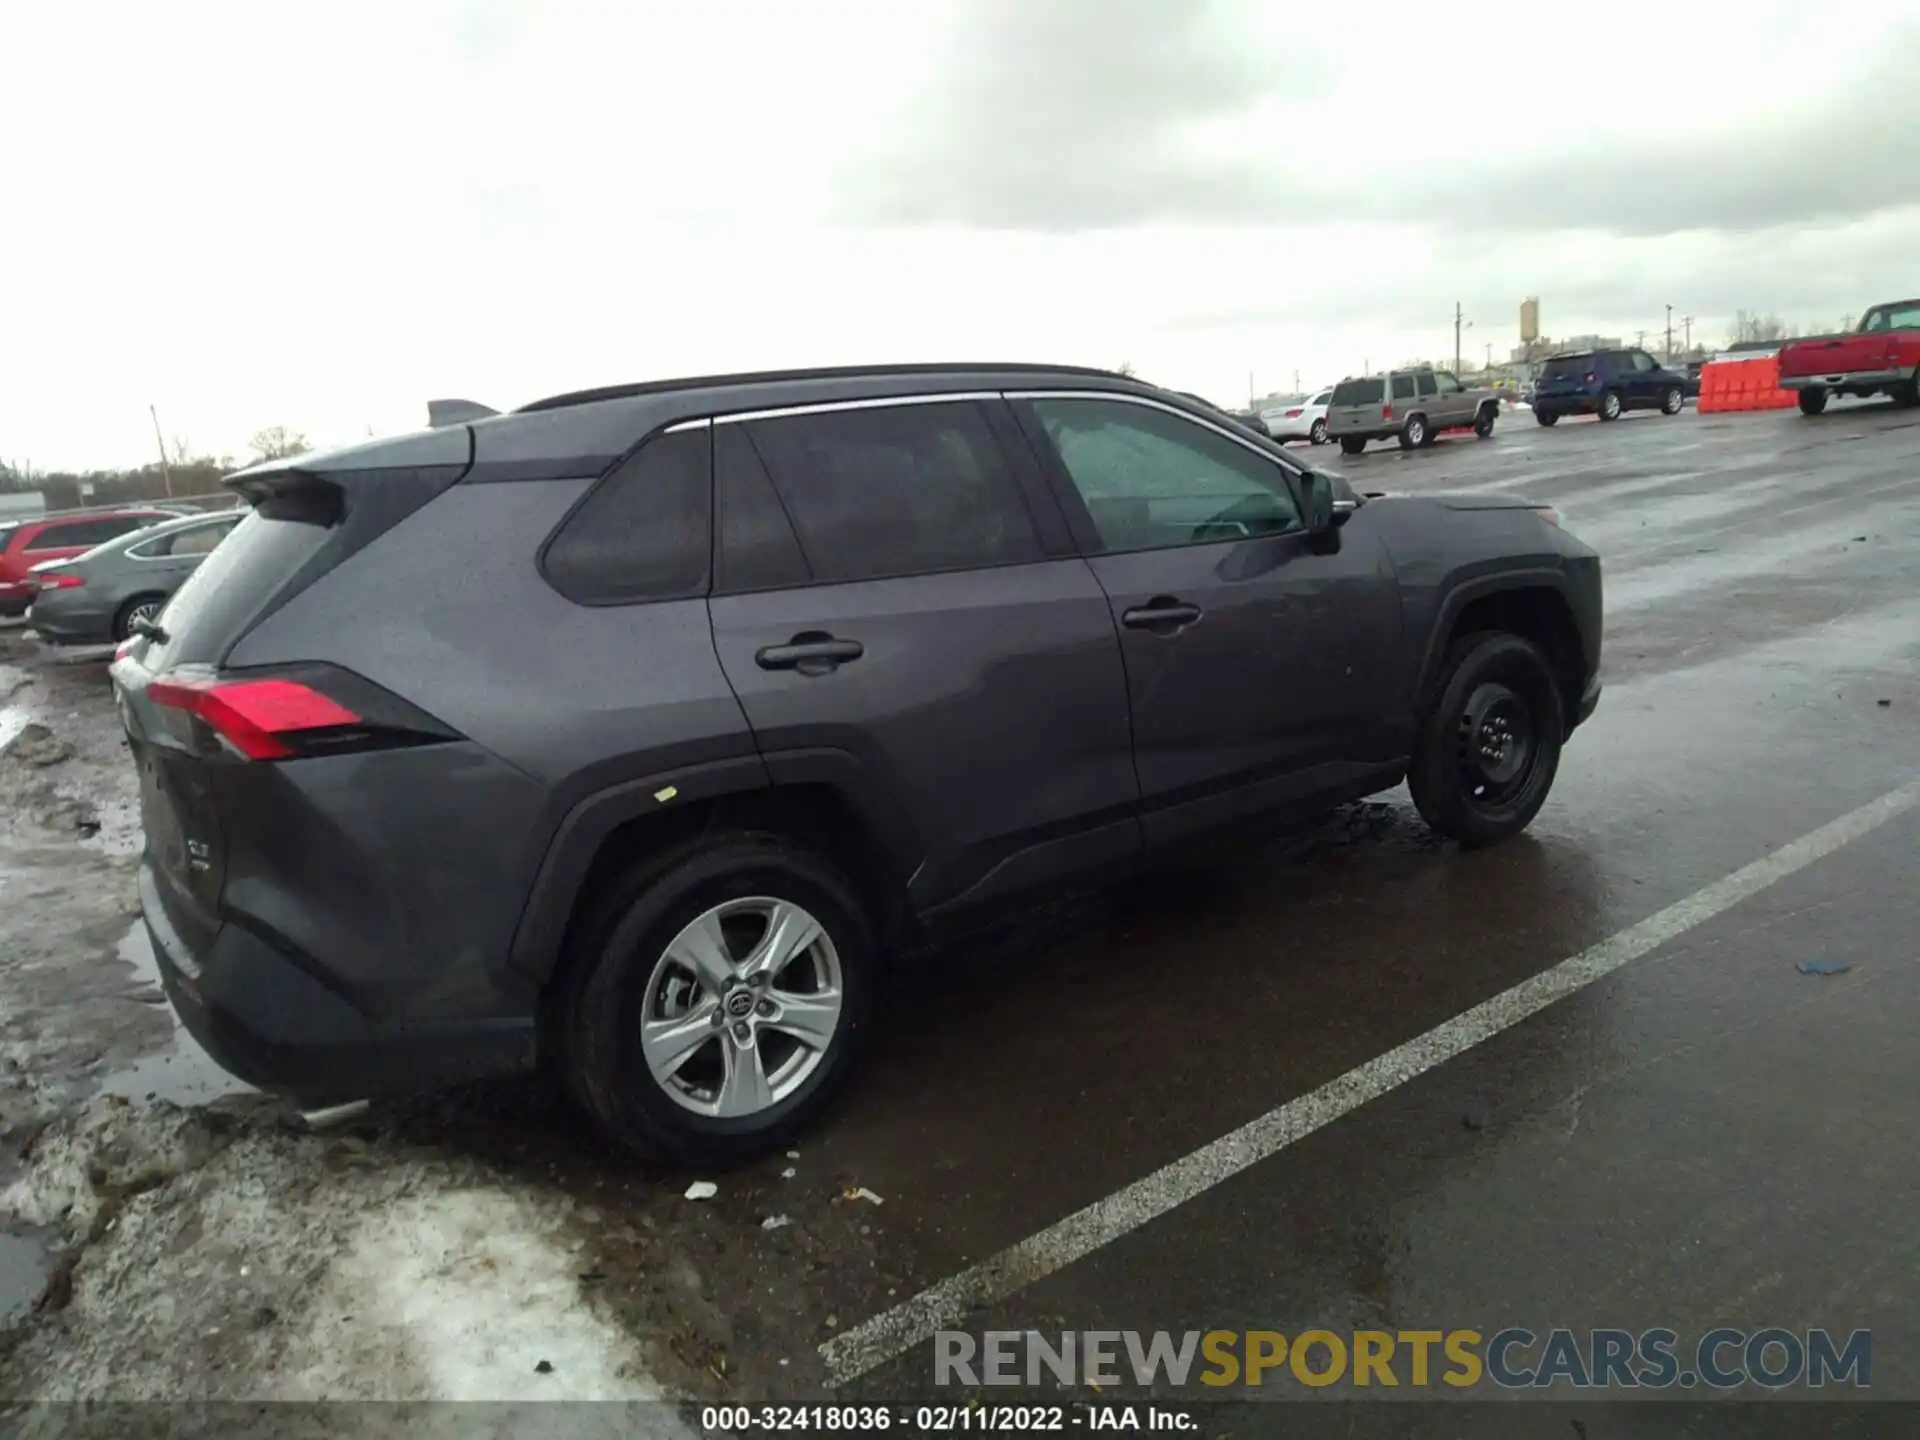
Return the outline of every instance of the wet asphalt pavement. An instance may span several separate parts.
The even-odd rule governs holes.
[[[692,1265],[693,1354],[727,1352],[721,1394],[814,1396],[831,1372],[842,1398],[932,1396],[932,1347],[896,1309],[930,1286],[960,1296],[962,1329],[1183,1330],[1671,1328],[1690,1341],[1716,1325],[1873,1331],[1873,1395],[1920,1400],[1916,1120],[1920,1073],[1920,903],[1911,886],[1920,809],[1901,800],[1740,899],[1695,912],[1668,908],[1920,778],[1920,414],[1872,402],[1825,415],[1635,417],[1538,429],[1524,412],[1506,417],[1491,443],[1452,438],[1420,454],[1314,455],[1365,490],[1510,490],[1547,502],[1605,557],[1608,612],[1602,706],[1568,748],[1553,795],[1527,837],[1471,855],[1431,839],[1401,790],[1258,849],[1026,917],[1011,938],[941,962],[890,1016],[848,1101],[797,1153],[727,1177],[710,1205],[681,1202],[686,1177],[647,1177],[608,1159],[548,1100],[520,1098],[400,1109],[389,1134],[477,1153],[608,1216],[588,1250],[595,1284]],[[1156,1172],[1654,916],[1682,916],[1646,953],[1436,1064],[1411,1064],[1392,1089],[1171,1204]],[[1015,1283],[964,1278],[1076,1212],[1144,1183],[1146,1211]],[[632,1326],[682,1324],[687,1300],[669,1298],[617,1309]],[[170,1051],[120,1093],[178,1062]],[[1810,976],[1801,961],[1851,968]],[[1309,1394],[1283,1381],[1266,1398]]]
[[[1157,879],[1066,925],[1062,942],[956,984],[890,1038],[819,1149],[887,1200],[888,1233],[913,1288],[941,1281],[1920,776],[1920,416],[1868,405],[1827,416],[1652,417],[1542,429],[1510,417],[1493,444],[1451,439],[1425,454],[1371,453],[1341,466],[1359,489],[1512,489],[1549,502],[1605,556],[1609,606],[1603,706],[1570,747],[1549,805],[1523,841],[1476,855],[1433,844],[1399,793],[1236,868]],[[1920,814],[1911,810],[1620,970],[1025,1289],[969,1312],[964,1329],[1242,1329],[1672,1328],[1690,1337],[1718,1325],[1874,1329],[1874,1394],[1920,1398],[1914,1347],[1920,1253],[1913,1099],[1920,1076],[1920,906],[1910,887]],[[849,1386],[857,1394],[926,1393],[932,1349],[924,1342]],[[840,1329],[911,1294],[896,1281]],[[1803,975],[1798,961],[1850,963],[1843,974]],[[848,1368],[882,1358],[853,1347]]]

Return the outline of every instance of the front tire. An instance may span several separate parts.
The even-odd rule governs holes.
[[[1798,407],[1804,416],[1817,416],[1823,413],[1828,399],[1828,392],[1824,387],[1813,386],[1800,389],[1797,398]]]
[[[584,926],[571,982],[562,998],[556,1033],[570,1090],[610,1138],[640,1158],[719,1168],[743,1163],[788,1143],[827,1107],[852,1073],[863,1045],[876,989],[878,953],[861,901],[847,879],[826,858],[776,836],[745,833],[684,847],[633,869],[607,890]]]
[[[1677,386],[1668,388],[1663,395],[1661,407],[1663,413],[1669,416],[1678,415],[1684,406],[1684,392]]]
[[[1525,830],[1544,802],[1555,777],[1565,731],[1564,709],[1551,668],[1540,650],[1522,637],[1507,632],[1483,632],[1464,637],[1451,647],[1420,731],[1408,781],[1416,807],[1430,828],[1472,849],[1495,844]]]
[[[1343,453],[1350,456],[1356,456],[1361,454],[1365,447],[1365,440],[1357,437],[1341,437],[1339,443]]]
[[[1609,390],[1603,393],[1599,401],[1598,418],[1603,422],[1610,422],[1618,419],[1622,412],[1622,401],[1617,391]]]
[[[1310,425],[1309,438],[1311,444],[1317,446],[1326,444],[1328,440],[1327,425],[1325,419],[1317,419]]]

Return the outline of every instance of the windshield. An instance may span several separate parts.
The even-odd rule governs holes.
[[[1364,405],[1381,403],[1384,397],[1384,379],[1377,377],[1343,381],[1331,393],[1331,403],[1337,405]]]

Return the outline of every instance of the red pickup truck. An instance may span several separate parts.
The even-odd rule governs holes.
[[[1831,395],[1870,396],[1884,391],[1902,405],[1920,405],[1920,298],[1875,305],[1867,311],[1854,333],[1789,343],[1779,351],[1779,387],[1797,392],[1802,413],[1820,415]]]

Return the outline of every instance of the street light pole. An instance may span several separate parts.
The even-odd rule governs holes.
[[[1461,345],[1461,338],[1463,311],[1460,302],[1456,302],[1456,311],[1454,319],[1455,339],[1455,362],[1454,369],[1456,377],[1460,369]]]
[[[1672,316],[1673,308],[1671,304],[1666,304],[1666,347],[1665,358],[1670,363],[1673,358],[1672,333]]]
[[[152,419],[161,461],[166,495],[168,499],[173,497],[169,462],[164,441],[157,417],[157,408],[150,404],[150,415]]]

